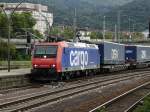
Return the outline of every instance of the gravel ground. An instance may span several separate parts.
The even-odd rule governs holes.
[[[35,109],[31,110],[31,112],[87,112],[92,109],[96,107],[114,97],[119,95],[120,94],[124,93],[124,92],[137,86],[138,85],[140,85],[145,82],[150,80],[150,77],[146,78],[142,78],[142,77],[140,78],[135,78],[131,80],[120,82],[116,84],[105,86],[107,87],[102,87],[93,91],[88,91],[85,93],[81,95],[72,97],[68,99],[62,100],[54,104],[49,104],[39,107]]]
[[[8,100],[9,101],[8,97],[9,98],[15,97],[18,96],[22,96],[23,98],[23,95],[35,93],[45,91],[49,91],[47,90],[52,91],[54,91],[62,89],[69,87],[74,86],[81,84],[83,84],[89,82],[101,80],[110,78],[111,80],[112,78],[113,77],[115,76],[104,76],[106,77],[95,77],[91,79],[77,80],[79,81],[67,82],[68,83],[63,82],[55,83],[55,82],[53,83],[38,87],[39,88],[33,87],[34,88],[25,89],[17,91],[14,91],[6,93],[4,92],[3,94],[1,91],[0,98],[0,103],[4,102]]]
[[[107,112],[124,112],[124,110],[128,109],[128,108],[140,99],[144,96],[149,92],[150,92],[150,89],[141,89],[137,91],[132,94],[127,95],[127,96],[122,98],[119,100],[115,102],[111,105],[109,105],[106,109]]]

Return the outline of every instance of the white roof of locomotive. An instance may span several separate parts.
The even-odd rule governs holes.
[[[74,47],[83,48],[93,48],[98,49],[98,46],[95,44],[88,44],[79,42],[73,43],[75,42],[67,42],[67,43],[69,47],[73,47],[74,45]]]

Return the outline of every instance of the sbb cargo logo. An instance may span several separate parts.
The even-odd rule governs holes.
[[[112,59],[114,59],[114,60],[119,58],[119,54],[118,50],[114,49],[112,49],[112,53],[111,56],[112,54]]]
[[[88,65],[88,52],[86,51],[78,51],[74,50],[76,51],[71,51],[70,54],[70,64],[72,67],[75,66],[80,66],[82,70],[83,69],[86,68],[84,67]]]

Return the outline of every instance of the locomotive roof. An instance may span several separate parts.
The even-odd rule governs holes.
[[[43,43],[37,43],[34,45],[61,45],[65,47],[70,47],[83,48],[91,48],[98,49],[98,46],[95,44],[89,44],[78,42],[67,42],[63,41],[61,42],[57,42],[47,43],[49,42]]]
[[[82,48],[80,47],[85,48],[94,48],[98,49],[98,46],[95,44],[89,44],[77,42],[75,43],[71,42],[67,42],[69,48],[70,47],[75,47]]]

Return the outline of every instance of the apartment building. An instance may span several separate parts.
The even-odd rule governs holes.
[[[16,12],[31,12],[33,17],[34,18],[35,18],[37,23],[36,24],[34,28],[38,30],[40,33],[45,34],[46,31],[48,27],[51,27],[53,23],[53,14],[49,12],[48,11],[48,6],[43,5],[39,4],[27,3],[22,3],[16,10]],[[17,3],[0,3],[1,4],[5,5],[4,6],[5,11],[8,13],[9,13],[19,4]]]

